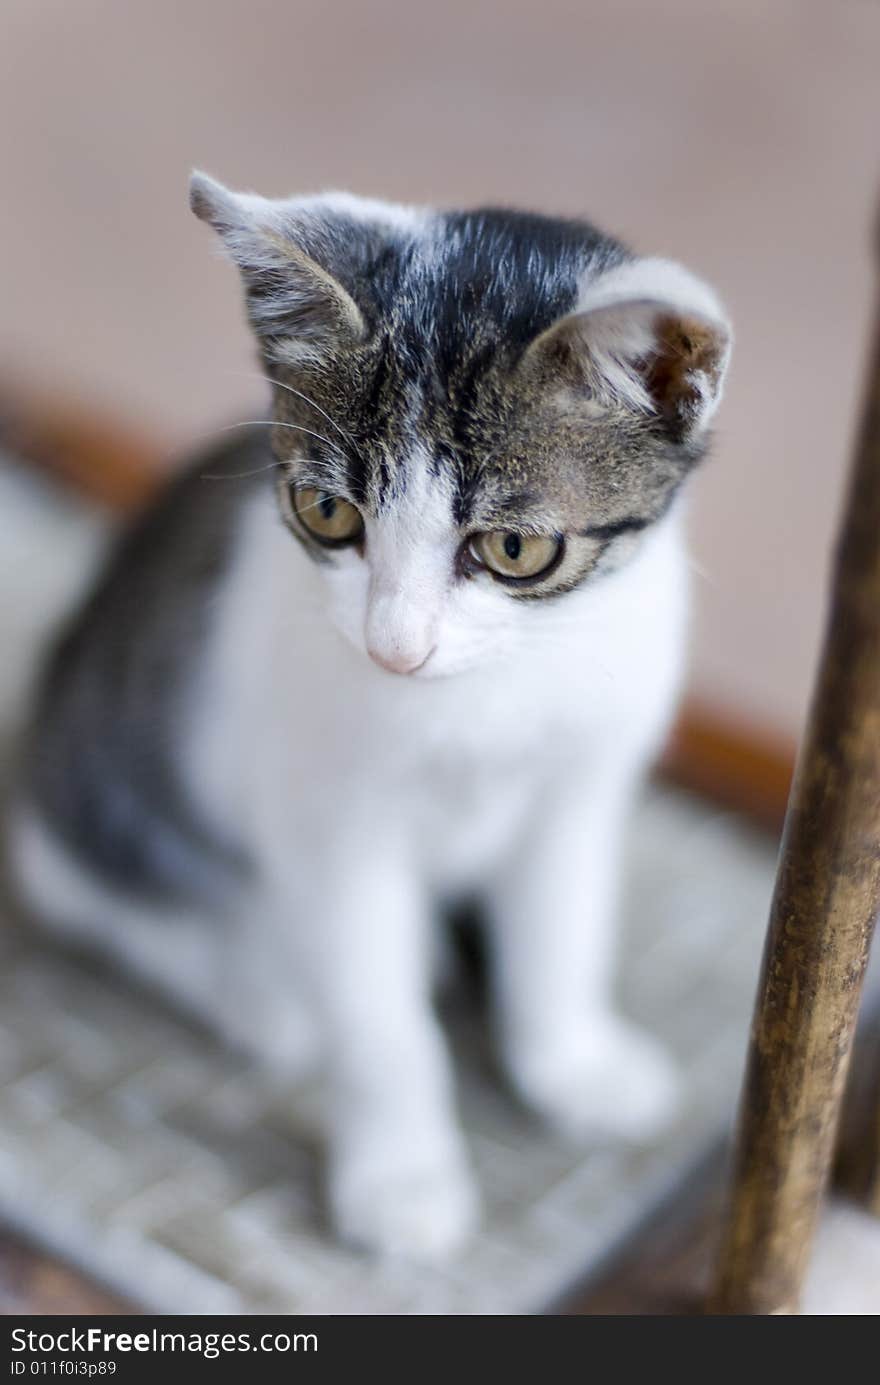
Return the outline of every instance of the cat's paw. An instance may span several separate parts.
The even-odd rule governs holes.
[[[416,1161],[410,1168],[395,1161],[396,1168],[381,1168],[355,1159],[336,1162],[330,1174],[330,1202],[334,1225],[341,1238],[354,1247],[383,1256],[405,1259],[421,1264],[447,1260],[463,1247],[478,1221],[478,1198],[473,1179],[463,1159],[455,1158],[440,1162]]]
[[[514,1083],[523,1101],[557,1132],[574,1139],[618,1139],[633,1143],[648,1143],[672,1123],[683,1100],[681,1082],[677,1068],[663,1048],[647,1034],[615,1017],[603,1017],[600,1023],[585,1024],[554,1047],[534,1047],[515,1056],[511,1064]]]

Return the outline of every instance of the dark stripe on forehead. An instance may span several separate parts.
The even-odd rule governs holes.
[[[363,459],[359,453],[350,452],[346,470],[347,488],[352,501],[359,506],[363,506],[367,496],[367,468]]]
[[[391,483],[391,474],[388,464],[384,455],[380,454],[378,458],[377,471],[376,499],[379,506],[385,503],[387,498]]]
[[[472,518],[476,499],[481,487],[482,477],[481,472],[469,469],[457,463],[454,468],[454,489],[452,505],[453,516],[457,525],[461,528],[467,527]]]
[[[444,237],[434,273],[435,310],[439,338],[453,352],[462,349],[462,327],[477,314],[499,329],[508,345],[521,346],[575,303],[579,278],[588,259],[598,262],[605,256],[611,262],[622,254],[621,248],[587,223],[558,220],[502,209],[488,208],[474,211],[443,214],[441,220]]]

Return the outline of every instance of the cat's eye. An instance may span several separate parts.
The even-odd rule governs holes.
[[[471,540],[470,549],[474,558],[495,575],[506,581],[532,581],[548,573],[556,564],[562,552],[562,539],[557,535],[526,535],[511,531],[498,530],[479,535]]]
[[[302,486],[293,488],[291,494],[293,507],[299,520],[309,533],[322,543],[329,546],[341,546],[357,542],[363,536],[364,526],[363,519],[357,508],[345,499],[314,487]]]

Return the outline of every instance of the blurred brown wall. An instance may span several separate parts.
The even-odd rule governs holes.
[[[392,198],[446,203],[507,202],[590,216],[645,250],[680,257],[718,284],[736,320],[737,353],[714,458],[694,486],[693,549],[698,570],[693,682],[696,692],[739,716],[788,731],[798,729],[815,649],[830,542],[856,400],[871,303],[869,242],[880,164],[880,7],[869,0],[737,0],[581,0],[455,0],[429,5],[401,0],[4,0],[0,22],[0,367],[54,378],[135,417],[177,448],[262,402],[232,276],[186,208],[186,174],[195,163],[238,185],[276,194],[335,186]]]

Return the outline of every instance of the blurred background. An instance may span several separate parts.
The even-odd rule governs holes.
[[[690,701],[710,723],[740,730],[743,745],[771,746],[771,804],[758,814],[776,825],[817,652],[829,560],[857,408],[873,302],[872,239],[880,166],[880,5],[868,0],[490,0],[372,0],[4,0],[0,19],[0,422],[22,412],[33,455],[80,477],[92,467],[104,498],[129,501],[216,428],[266,407],[233,273],[187,208],[187,174],[198,165],[234,186],[277,196],[337,187],[384,198],[450,206],[500,203],[589,218],[644,252],[678,258],[716,285],[733,318],[737,346],[713,455],[691,487],[695,606]],[[626,1002],[694,1066],[690,1113],[665,1149],[639,1157],[573,1159],[517,1124],[479,1064],[464,1086],[465,1121],[490,1192],[489,1231],[462,1268],[444,1279],[369,1273],[327,1243],[313,1209],[312,1165],[293,1162],[273,1094],[178,1024],[100,986],[92,975],[17,950],[0,981],[0,1026],[9,1077],[0,1072],[0,1215],[140,1303],[200,1311],[526,1311],[623,1233],[730,1117],[774,864],[775,840],[697,800],[650,799],[641,819],[630,891]],[[105,521],[48,491],[38,500],[0,468],[0,618],[7,633],[78,587]],[[32,1263],[0,1234],[0,1284],[19,1306],[39,1291]],[[56,1311],[99,1301],[56,1277]],[[861,1255],[856,1236],[835,1257]],[[17,681],[10,657],[0,683]]]

